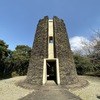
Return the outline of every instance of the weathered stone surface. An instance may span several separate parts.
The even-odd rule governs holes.
[[[68,36],[64,22],[64,21],[56,17],[53,17],[54,27],[53,25],[54,29],[54,57],[59,59],[60,78],[61,84],[66,85],[66,84],[70,84],[74,83],[78,81],[76,71],[74,62],[72,53],[70,47]],[[25,81],[26,82],[30,84],[35,84],[39,85],[42,84],[43,74],[43,60],[44,58],[48,58],[48,17],[44,17],[44,19],[41,19],[38,24],[37,27],[37,28],[34,41],[32,50],[31,55],[28,71],[27,77]]]
[[[48,48],[47,50],[48,46],[48,37],[47,39],[48,35],[47,33],[48,31],[48,17],[47,16],[43,18],[45,19],[40,19],[39,23],[38,23],[36,32],[33,45],[32,49],[31,56],[30,60],[29,65],[27,76],[27,79],[24,81],[31,84],[42,84],[43,70],[43,59],[46,58],[47,58],[48,54]]]
[[[53,19],[54,23],[54,28],[55,42],[54,41],[55,45],[55,57],[59,59],[60,74],[60,78],[61,84],[70,84],[74,83],[78,81],[76,71],[74,62],[72,53],[70,47],[68,36],[65,25],[63,20],[60,19],[55,16]]]

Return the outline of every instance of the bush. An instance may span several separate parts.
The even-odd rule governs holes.
[[[89,59],[87,59],[87,57],[82,56],[78,54],[75,54],[74,56],[75,66],[76,64],[76,69],[78,74],[81,75],[86,74],[84,73],[88,72],[92,70],[92,66]]]
[[[13,77],[19,76],[19,74],[15,71],[16,72],[12,72],[11,75]]]

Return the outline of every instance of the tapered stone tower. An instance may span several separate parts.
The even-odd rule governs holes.
[[[76,83],[78,80],[77,75],[73,58],[72,53],[70,47],[68,36],[64,22],[64,21],[56,17],[55,15],[51,21],[47,16],[39,20],[39,23],[38,23],[36,32],[32,49],[31,56],[29,64],[29,66],[26,81],[27,83],[32,84],[38,84],[36,85],[46,84],[48,80],[53,80],[57,83],[56,84],[60,85],[60,84],[64,85]]]

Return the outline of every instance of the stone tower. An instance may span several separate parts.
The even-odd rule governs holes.
[[[53,80],[57,83],[56,84],[60,85],[60,84],[64,85],[76,83],[78,81],[77,76],[77,75],[73,58],[69,43],[68,36],[64,22],[64,21],[55,16],[54,16],[52,20],[50,20],[47,16],[42,19],[39,20],[39,23],[38,23],[36,32],[32,49],[31,56],[29,64],[29,66],[26,81],[27,83],[32,84],[38,84],[36,85],[47,84],[45,83],[49,80]]]

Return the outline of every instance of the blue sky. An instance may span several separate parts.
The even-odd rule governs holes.
[[[92,34],[94,29],[95,30],[100,29],[100,0],[0,0],[0,39],[5,41],[8,45],[9,43],[9,49],[14,50],[14,49],[16,46],[17,45],[30,45],[28,46],[32,47],[33,42],[37,24],[39,19],[43,18],[43,17],[48,15],[50,19],[51,18],[54,16],[58,16],[60,18],[64,20],[68,32],[69,38],[77,37],[81,37],[80,36],[88,39]]]

